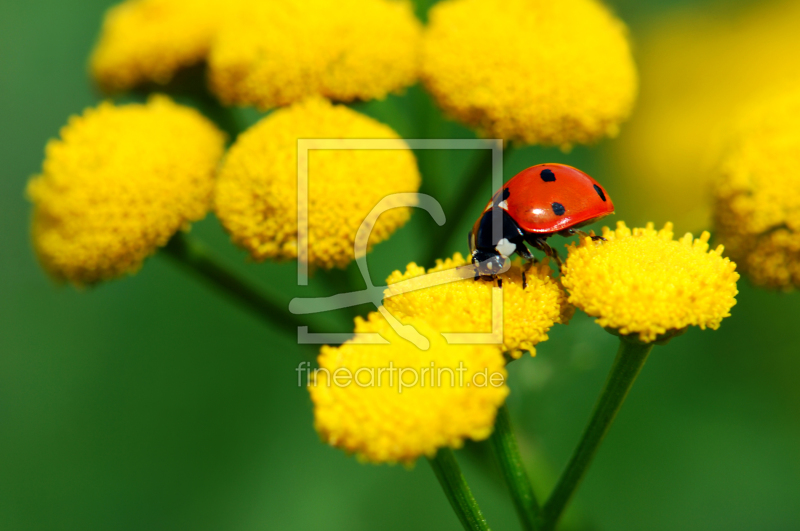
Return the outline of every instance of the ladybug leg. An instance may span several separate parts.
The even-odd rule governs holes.
[[[542,242],[544,252],[549,256],[554,259],[556,263],[560,273],[563,264],[559,255],[557,251],[544,242]]]
[[[566,236],[571,236],[576,234],[583,238],[590,238],[594,241],[607,241],[604,237],[594,234],[593,232],[590,234],[578,229],[569,229],[560,232],[561,235]]]
[[[517,244],[516,251],[525,262],[522,273],[522,283],[523,289],[527,289],[527,285],[526,272],[536,261],[535,257],[525,245],[521,242]]]
[[[580,230],[575,230],[575,232],[581,236],[583,238],[591,238],[592,241],[607,241],[604,237],[597,235],[596,236],[593,232],[589,234],[584,231]]]
[[[546,256],[550,257],[555,261],[560,272],[561,270],[562,262],[556,250],[549,246],[543,238],[539,237],[534,237],[527,241],[535,248],[540,250],[544,252]]]
[[[530,251],[524,244],[525,243],[519,242],[516,247],[516,252],[525,262],[525,270],[529,269],[529,268],[536,260],[532,253]]]

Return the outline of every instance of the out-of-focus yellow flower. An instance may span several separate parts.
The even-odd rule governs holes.
[[[650,222],[646,228],[629,229],[623,222],[618,222],[616,231],[603,228],[603,235],[608,241],[594,242],[588,238],[582,239],[579,245],[571,244],[561,280],[570,293],[569,301],[595,318],[601,326],[615,330],[622,335],[637,335],[642,342],[652,342],[667,334],[678,332],[691,325],[716,329],[734,306],[739,275],[735,272],[736,264],[721,256],[722,245],[709,253],[709,233],[705,232],[697,240],[689,233],[674,242],[671,222],[657,232]]]
[[[724,243],[730,255],[756,284],[774,288],[789,289],[800,286],[800,92],[795,89],[790,93],[766,99],[744,112],[719,166],[714,184],[715,204],[715,223],[720,241]]]
[[[325,100],[314,98],[273,113],[242,134],[230,149],[221,169],[215,194],[215,212],[235,243],[248,250],[254,259],[293,259],[298,257],[297,241],[298,139],[400,139],[391,128],[343,106],[336,106]],[[308,223],[309,265],[323,268],[344,267],[354,259],[354,244],[358,228],[376,204],[391,193],[417,192],[421,179],[411,150],[344,149],[340,150],[310,150],[308,157],[309,174]],[[409,219],[410,208],[393,208],[379,217],[372,230],[369,246],[386,239]]]
[[[411,463],[419,456],[433,456],[439,447],[460,447],[466,438],[481,440],[490,436],[497,410],[507,397],[505,362],[498,348],[490,345],[452,345],[423,321],[412,319],[404,321],[416,328],[432,342],[427,352],[399,337],[380,314],[372,312],[366,321],[357,317],[355,332],[360,333],[378,333],[389,341],[389,345],[362,344],[352,340],[339,347],[323,347],[318,360],[321,371],[309,388],[314,405],[315,427],[325,442],[370,461]]]
[[[33,237],[35,248],[44,267],[55,277],[79,285],[92,283],[136,271],[144,260],[187,223],[205,217],[213,188],[213,176],[224,147],[224,135],[210,122],[193,109],[181,106],[162,96],[154,96],[148,103],[115,106],[107,102],[72,119],[61,131],[61,139],[48,142],[42,174],[32,179],[28,186],[28,196],[34,204]]]
[[[457,120],[478,128],[483,135],[528,143],[567,146],[577,143],[589,143],[606,136],[616,136],[620,122],[628,117],[636,95],[637,77],[630,51],[625,26],[596,0],[446,0],[433,7],[429,16],[430,22],[423,41],[422,79],[440,106]]]
[[[253,105],[263,109],[295,102],[311,95],[322,95],[330,99],[342,101],[379,98],[412,84],[418,76],[418,50],[421,26],[415,17],[409,2],[384,0],[289,0],[278,2],[249,1],[244,3],[229,23],[225,24],[213,46],[209,60],[211,87],[226,104]]]
[[[439,332],[488,333],[492,332],[492,288],[494,283],[470,279],[447,283],[403,293],[395,287],[396,283],[425,275],[425,269],[412,263],[407,266],[405,274],[395,270],[387,280],[388,287],[385,293],[384,306],[398,318],[412,317],[424,320]],[[547,332],[556,323],[568,323],[574,309],[566,300],[566,295],[558,282],[551,277],[549,265],[537,263],[526,272],[527,288],[522,288],[522,268],[514,263],[506,273],[500,276],[503,281],[503,348],[512,358],[519,358],[523,351],[530,351],[531,355],[535,355],[535,345],[548,339]],[[434,268],[428,269],[429,274],[469,264],[459,252],[451,259],[439,260]]]
[[[100,38],[93,52],[90,64],[93,77],[104,89],[114,91],[127,89],[144,82],[167,83],[179,69],[201,62],[206,58],[213,38],[230,6],[239,0],[127,0],[107,11]]]
[[[680,230],[698,231],[709,227],[711,219],[710,185],[732,117],[751,102],[782,87],[800,85],[800,31],[800,2],[792,1],[757,2],[738,14],[721,14],[720,5],[702,10],[696,8],[658,19],[658,26],[643,32],[637,56],[641,77],[641,93],[635,112],[612,148],[621,181],[613,198],[618,209],[639,221],[656,218],[673,219]]]

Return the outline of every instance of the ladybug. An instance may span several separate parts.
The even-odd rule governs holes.
[[[579,228],[614,212],[614,206],[609,196],[600,184],[587,174],[573,167],[561,164],[549,163],[532,166],[522,171],[509,180],[491,199],[469,234],[469,245],[472,261],[476,268],[475,279],[486,278],[494,280],[515,252],[530,264],[535,259],[525,244],[540,250],[554,259],[560,268],[561,262],[557,252],[546,243],[547,238],[557,233],[563,236],[578,234],[585,235]],[[493,219],[496,215],[502,226],[497,234],[493,236]],[[601,236],[591,236],[593,240],[603,240]],[[527,287],[523,272],[523,288]],[[502,288],[502,281],[498,278],[498,285]],[[500,211],[493,215],[496,208]]]

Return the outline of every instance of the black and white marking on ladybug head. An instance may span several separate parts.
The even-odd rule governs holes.
[[[560,203],[554,201],[551,205],[553,211],[557,216],[561,216],[565,214],[566,210],[564,206]]]
[[[545,169],[540,172],[540,176],[543,181],[548,182],[554,182],[556,179],[555,175],[552,170],[548,169]]]
[[[500,255],[504,257],[510,257],[514,253],[516,249],[516,245],[510,242],[507,238],[503,238],[496,244],[495,248]]]

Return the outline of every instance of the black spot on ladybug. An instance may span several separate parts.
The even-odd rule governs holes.
[[[604,203],[607,200],[603,191],[598,185],[594,184],[593,186],[595,190]]]
[[[559,216],[564,215],[566,211],[565,207],[561,204],[557,202],[555,202],[551,204],[552,209],[555,214]]]
[[[554,182],[556,179],[555,175],[552,170],[548,169],[545,169],[541,171],[540,176],[543,181],[548,182]]]

